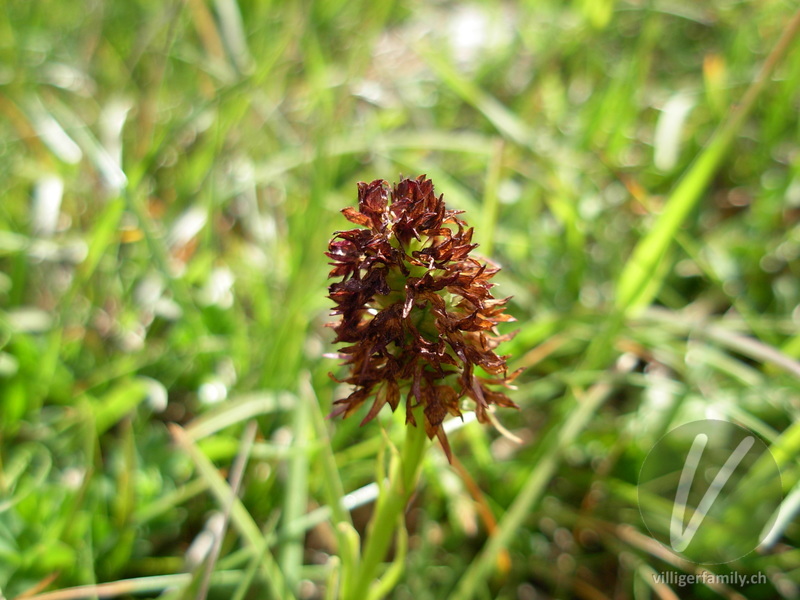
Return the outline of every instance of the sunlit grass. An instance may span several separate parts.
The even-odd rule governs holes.
[[[716,571],[765,572],[769,583],[742,589],[702,586],[673,592],[700,597],[794,598],[800,592],[797,511],[798,328],[800,232],[799,51],[791,38],[762,81],[757,74],[793,21],[790,2],[632,2],[400,3],[244,1],[129,3],[10,3],[0,23],[0,191],[0,595],[10,599],[29,592],[51,598],[91,597],[94,584],[117,596],[193,597],[207,585],[210,597],[324,598],[368,519],[377,460],[402,433],[387,413],[363,429],[359,419],[323,420],[341,391],[326,374],[339,368],[329,358],[326,244],[333,231],[348,227],[339,210],[356,202],[356,182],[428,173],[451,208],[464,209],[483,251],[502,264],[494,295],[508,296],[519,334],[500,349],[511,355],[510,368],[527,367],[512,397],[523,409],[499,416],[521,445],[470,422],[448,435],[455,454],[483,493],[480,502],[436,447],[431,451],[407,518],[411,535],[396,598],[671,597],[651,576],[668,569],[693,573],[697,566],[677,558],[650,538],[638,513],[635,487],[640,465],[657,438],[680,423],[713,415],[743,424],[771,444],[781,467],[787,507],[770,547]]]

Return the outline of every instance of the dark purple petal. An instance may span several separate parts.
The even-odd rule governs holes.
[[[335,401],[331,416],[350,416],[371,398],[372,403],[361,424],[372,421],[387,403],[394,412],[400,404],[400,392],[406,393],[406,420],[411,426],[418,426],[410,409],[422,404],[426,434],[439,438],[448,458],[453,458],[441,424],[448,415],[460,416],[459,403],[465,395],[473,400],[479,421],[486,422],[488,406],[517,407],[507,396],[486,386],[497,385],[508,387],[520,371],[507,375],[506,357],[497,355],[493,349],[514,335],[497,335],[496,324],[514,319],[503,312],[508,299],[494,299],[490,279],[500,268],[490,262],[480,262],[469,255],[478,245],[472,243],[473,229],[456,216],[462,212],[446,209],[442,196],[435,196],[433,183],[423,175],[415,179],[403,179],[391,189],[384,180],[358,184],[358,210],[348,207],[341,212],[351,222],[363,228],[336,232],[325,254],[332,260],[330,277],[340,279],[329,286],[329,296],[334,302],[336,343],[348,343],[336,355],[350,369],[348,377],[340,381],[355,386],[349,397]],[[489,377],[474,376],[474,366],[479,366]]]

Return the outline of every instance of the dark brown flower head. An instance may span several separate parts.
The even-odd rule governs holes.
[[[471,258],[473,229],[456,216],[462,211],[447,210],[441,196],[435,196],[432,182],[423,175],[414,180],[405,178],[391,190],[385,180],[359,184],[359,209],[347,208],[342,211],[347,220],[365,228],[336,232],[326,254],[333,260],[330,278],[342,278],[328,288],[340,321],[331,324],[337,335],[334,343],[347,343],[336,356],[352,367],[348,376],[342,381],[356,386],[348,397],[336,401],[332,416],[353,414],[367,399],[375,398],[361,425],[373,419],[387,402],[393,411],[399,406],[401,393],[406,394],[406,422],[417,426],[411,409],[422,404],[427,437],[438,436],[449,458],[451,452],[441,424],[448,414],[461,416],[460,402],[465,396],[473,400],[478,421],[488,422],[487,406],[517,407],[505,394],[489,389],[490,384],[508,385],[519,372],[507,375],[506,356],[498,356],[493,350],[510,336],[498,336],[495,326],[500,322],[514,320],[503,312],[507,299],[493,299],[489,280],[500,268]],[[476,366],[483,370],[476,375]]]

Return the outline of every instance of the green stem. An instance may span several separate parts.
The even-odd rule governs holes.
[[[389,482],[381,490],[374,513],[367,530],[367,538],[361,562],[358,568],[357,578],[353,586],[345,585],[344,596],[345,600],[363,600],[367,598],[370,585],[376,577],[378,569],[385,558],[391,542],[398,527],[405,527],[402,518],[407,504],[416,488],[424,454],[428,441],[423,424],[424,418],[420,407],[414,411],[418,426],[407,425],[406,438],[399,459],[393,458],[390,469]]]

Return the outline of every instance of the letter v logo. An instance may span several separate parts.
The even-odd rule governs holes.
[[[684,530],[685,514],[690,490],[702,456],[708,442],[707,434],[700,433],[695,437],[687,456],[680,477],[670,522],[670,544],[674,551],[683,552],[688,547],[700,526],[716,500],[720,492],[748,452],[754,444],[754,436],[743,438],[720,469],[696,508]]]

